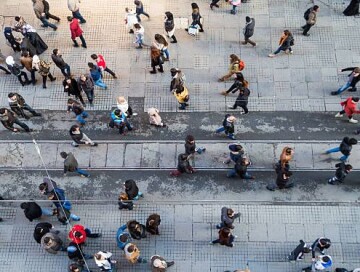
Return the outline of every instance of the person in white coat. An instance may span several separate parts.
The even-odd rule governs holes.
[[[132,34],[134,33],[134,24],[135,24],[139,23],[137,18],[136,15],[135,11],[133,9],[125,8],[125,18],[124,18],[127,30],[129,30],[129,33]]]
[[[128,103],[124,96],[120,96],[116,98],[117,104],[117,108],[123,112],[127,118],[130,118],[132,116],[136,116],[137,114],[138,113],[134,113],[131,107]]]
[[[99,251],[98,253],[94,254],[94,259],[96,264],[101,270],[102,271],[107,271],[111,272],[112,270],[112,265],[117,263],[116,262],[115,260],[111,260],[112,254],[111,252],[103,251]]]

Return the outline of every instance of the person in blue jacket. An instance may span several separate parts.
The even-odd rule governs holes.
[[[133,130],[132,126],[131,125],[128,121],[125,114],[120,110],[119,109],[115,109],[115,110],[111,112],[111,120],[109,124],[109,127],[113,128],[116,127],[119,129],[119,133],[123,135],[125,135],[124,131],[125,125],[128,130],[129,131]]]
[[[127,227],[127,225],[125,224],[119,228],[116,235],[117,246],[122,250],[124,250],[125,246],[129,243],[130,243],[132,239],[131,238],[130,234],[126,231]]]

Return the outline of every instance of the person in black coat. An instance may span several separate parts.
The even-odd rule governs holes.
[[[246,16],[246,23],[245,27],[243,31],[245,40],[241,42],[244,46],[245,45],[248,43],[255,47],[256,45],[256,43],[254,41],[250,40],[250,37],[252,37],[254,33],[255,23],[255,19],[248,16]]]
[[[17,132],[20,130],[19,129],[14,127],[14,124],[17,124],[27,132],[31,132],[32,130],[26,124],[22,122],[17,118],[16,118],[14,113],[12,111],[5,108],[0,108],[0,121],[6,129],[7,129],[13,132]]]
[[[141,240],[141,238],[146,238],[146,231],[145,233],[146,227],[142,224],[141,224],[135,220],[131,220],[127,222],[127,228],[130,234],[133,239]]]
[[[12,28],[10,27],[5,27],[4,30],[4,35],[6,39],[10,44],[12,49],[15,51],[13,52],[19,52],[21,51],[20,44],[15,38],[12,33]]]
[[[170,175],[173,176],[179,176],[183,173],[188,173],[190,174],[195,173],[195,169],[194,169],[190,166],[189,159],[188,155],[185,153],[183,153],[178,155],[178,160],[177,169],[173,171],[170,172]]]
[[[160,215],[155,213],[156,214],[152,214],[147,218],[146,225],[146,231],[154,235],[159,235],[159,226],[161,222],[161,220]]]
[[[236,120],[236,118],[230,114],[226,114],[221,127],[216,130],[216,133],[225,132],[225,133],[229,139],[235,140],[237,139],[234,136],[235,129],[234,124],[234,123]]]
[[[24,211],[24,213],[27,219],[31,222],[35,219],[37,219],[41,217],[42,215],[42,210],[40,206],[37,203],[33,202],[22,202],[20,206]]]
[[[41,242],[41,238],[47,233],[51,231],[54,227],[53,225],[47,222],[40,222],[42,223],[38,223],[35,227],[33,236],[36,242],[40,244]],[[56,234],[60,233],[57,231],[55,231]]]
[[[350,172],[352,170],[352,166],[350,164],[346,164],[344,163],[346,162],[336,163],[335,167],[337,167],[335,174],[335,176],[334,176],[328,180],[328,183],[332,185],[334,185],[336,181],[343,183],[343,182],[346,177]]]
[[[243,114],[247,114],[249,111],[247,107],[248,102],[248,98],[250,94],[250,90],[246,87],[242,87],[244,88],[239,88],[239,94],[233,106],[227,108],[231,109],[235,109],[239,106],[240,107],[244,110]],[[234,94],[234,91],[233,92]]]
[[[155,47],[153,46],[150,47],[151,55],[151,63],[152,71],[149,72],[152,74],[156,74],[156,66],[160,66],[159,67],[158,71],[162,73],[164,72],[163,67],[163,61],[161,57],[161,51]]]
[[[289,180],[292,175],[292,173],[291,171],[287,171],[283,169],[277,174],[277,178],[275,183],[269,184],[266,187],[267,189],[271,191],[275,191],[276,189],[280,189],[290,188],[294,186],[294,183],[290,182]]]
[[[16,63],[15,62],[12,56],[8,56],[6,59],[6,61],[7,67],[10,72],[17,77],[22,86],[28,85],[32,83],[31,82],[28,77],[26,73],[23,71],[21,70],[25,67],[19,65]],[[24,81],[23,79],[24,77]]]
[[[339,147],[337,147],[330,149],[326,151],[326,154],[328,154],[341,151],[340,152],[344,155],[339,159],[342,161],[346,161],[350,155],[351,154],[352,146],[353,145],[357,144],[357,140],[354,138],[344,137]]]
[[[140,192],[138,186],[137,186],[135,181],[133,180],[126,180],[124,184],[125,188],[125,191],[128,196],[128,199],[131,200],[137,200],[140,196],[143,197],[143,193]]]
[[[331,244],[331,240],[327,238],[323,237],[319,237],[321,238],[316,239],[312,245],[311,248],[312,255],[312,259],[314,260],[316,256],[316,251],[319,251],[322,255],[326,255],[325,254],[324,250],[330,248]]]
[[[71,144],[75,147],[77,147],[80,145],[85,145],[98,146],[98,144],[94,142],[84,133],[83,133],[78,125],[74,125],[70,128],[69,133],[71,137],[74,142]]]
[[[77,80],[70,76],[71,77],[66,77],[63,82],[64,90],[64,92],[67,92],[69,97],[71,95],[75,96],[76,99],[79,99],[83,106],[86,107],[86,105],[81,94],[81,90],[79,87]]]
[[[230,170],[228,174],[227,175],[228,178],[234,178],[232,177],[238,176],[242,179],[255,179],[255,177],[248,173],[247,169],[250,164],[251,166],[251,162],[245,157],[244,157],[240,159],[235,163],[234,169]]]
[[[61,55],[59,49],[54,49],[52,54],[51,57],[55,65],[60,69],[62,73],[65,77],[66,78],[71,76],[70,67],[64,60]]]
[[[360,0],[351,0],[351,1],[348,6],[343,12],[344,15],[347,16],[352,16],[357,15],[359,14],[359,10]]]

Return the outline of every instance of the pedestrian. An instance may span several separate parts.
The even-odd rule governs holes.
[[[112,254],[111,252],[104,251],[100,251],[95,254],[94,255],[94,259],[96,264],[100,269],[100,271],[113,271],[112,269],[116,263],[116,261],[115,260],[111,260]]]
[[[138,23],[134,24],[134,29],[135,39],[134,43],[137,44],[136,49],[142,49],[143,47],[144,31],[145,31],[143,27],[143,26]]]
[[[153,125],[157,127],[166,127],[166,124],[163,123],[160,115],[159,114],[159,110],[156,108],[150,108],[147,110],[148,116],[149,114],[149,119],[150,125]]]
[[[221,210],[221,223],[216,225],[216,228],[219,229],[226,227],[232,229],[234,229],[235,228],[233,224],[235,220],[235,219],[240,218],[241,213],[240,212],[236,213],[233,209],[223,206]]]
[[[294,45],[294,39],[291,32],[288,30],[284,30],[284,31],[279,41],[279,46],[277,50],[273,53],[268,55],[268,57],[274,57],[279,53],[282,51],[283,51],[287,54],[293,54],[293,51],[291,47],[292,46]]]
[[[218,2],[221,0],[212,0],[210,4],[210,9],[211,7],[212,11],[214,6],[218,8],[219,8]]]
[[[174,34],[175,32],[175,27],[173,15],[171,12],[167,11],[168,12],[165,12],[164,24],[165,32],[166,32],[168,37],[171,39],[170,43],[177,43],[177,40]]]
[[[40,244],[41,242],[41,238],[46,234],[50,232],[57,234],[59,234],[59,231],[55,231],[53,225],[47,222],[41,222],[36,225],[34,231],[33,236],[36,242]]]
[[[219,127],[216,131],[216,133],[225,132],[228,138],[233,139],[231,140],[236,140],[236,138],[234,136],[235,128],[234,124],[236,120],[235,116],[234,116],[230,114],[226,114],[222,124],[222,127]]]
[[[135,0],[134,3],[136,6],[136,11],[135,9],[136,15],[138,22],[142,22],[141,21],[140,15],[142,14],[145,15],[149,20],[150,18],[149,14],[144,11],[144,9],[142,1],[138,0]]]
[[[244,37],[244,41],[241,42],[241,44],[245,45],[248,43],[249,43],[254,47],[257,45],[256,42],[255,42],[249,39],[253,36],[254,32],[255,24],[255,19],[248,16],[246,16],[246,22],[245,26],[243,30]]]
[[[350,68],[341,69],[340,72],[347,71],[352,71],[350,74],[346,83],[336,91],[331,92],[332,95],[335,95],[340,94],[346,90],[350,88],[349,92],[353,92],[357,91],[356,84],[359,82],[360,78],[360,67],[348,67]]]
[[[232,6],[232,10],[229,12],[234,15],[237,13],[237,7],[240,6],[241,2],[241,0],[229,0],[229,2]]]
[[[84,91],[86,95],[88,100],[91,107],[93,106],[94,94],[94,89],[95,85],[94,81],[91,76],[82,74],[79,78],[77,82],[77,83],[80,93],[82,89]]]
[[[237,109],[238,106],[242,108],[244,110],[239,114],[248,114],[249,111],[247,107],[248,103],[248,97],[250,96],[250,92],[249,88],[245,87],[241,87],[243,88],[238,88],[239,93],[233,106],[228,106],[229,109]],[[234,94],[234,91],[233,92]]]
[[[179,85],[174,93],[173,91],[173,93],[177,100],[180,105],[179,110],[185,110],[188,105],[189,107],[189,104],[187,103],[189,100],[189,92],[187,88],[183,85]]]
[[[327,269],[331,269],[332,263],[332,259],[330,255],[321,255],[314,259],[312,265],[308,267],[303,269],[302,271],[308,272],[325,271],[331,271]]]
[[[43,0],[32,0],[33,4],[33,9],[36,16],[42,23],[41,27],[50,27],[55,31],[57,30],[57,26],[56,26],[48,21],[45,11],[45,8]],[[58,21],[60,21],[60,20],[58,17],[55,18],[59,19]]]
[[[349,4],[345,10],[343,12],[344,15],[347,16],[354,16],[359,15],[359,9],[360,1],[358,0],[351,0]]]
[[[201,154],[201,153],[206,151],[206,148],[204,147],[196,147],[195,139],[193,135],[187,135],[187,136],[185,140],[185,152],[188,156],[188,161],[192,160],[192,165],[194,165],[195,157],[195,153]]]
[[[352,168],[353,167],[349,164],[345,164],[345,162],[343,162],[335,164],[336,169],[335,176],[334,176],[328,180],[328,183],[332,185],[335,185],[335,182],[343,183],[347,175],[351,172]]]
[[[7,68],[8,68],[11,73],[17,77],[22,86],[23,86],[31,84],[31,80],[30,82],[27,75],[24,71],[21,70],[25,67],[16,64],[12,56],[8,56],[6,59]],[[23,76],[24,80],[22,78]]]
[[[219,230],[218,235],[219,233],[219,238],[210,242],[210,244],[214,244],[219,243],[222,245],[228,246],[229,247],[233,247],[233,243],[235,239],[235,236],[231,234],[231,229],[226,227],[223,227]]]
[[[150,262],[151,270],[153,272],[165,272],[167,268],[174,265],[176,263],[173,261],[167,262],[164,258],[158,255],[154,255],[150,258]]]
[[[116,99],[117,104],[117,108],[123,112],[127,118],[131,118],[133,116],[137,116],[138,114],[134,112],[133,111],[132,107],[128,104],[128,102],[125,98],[124,96],[118,96]]]
[[[191,3],[192,11],[192,22],[190,26],[188,27],[198,28],[196,29],[200,28],[199,31],[200,32],[204,32],[203,26],[201,22],[201,20],[202,16],[200,15],[199,6],[198,7],[197,3]],[[190,29],[186,28],[185,31],[187,31]]]
[[[33,59],[32,58],[29,54],[30,53],[26,51],[21,53],[20,61],[21,65],[25,67],[26,70],[30,72],[31,76],[31,81],[33,85],[35,85],[37,80],[35,78],[35,69],[33,69],[32,64]]]
[[[134,28],[134,24],[139,23],[137,16],[134,10],[133,9],[125,8],[125,15],[124,22],[125,20],[126,29],[130,32],[128,33],[132,34],[134,33],[133,26]]]
[[[233,54],[229,55],[230,61],[228,72],[227,74],[218,79],[219,82],[223,82],[229,79],[234,75],[240,72],[245,68],[245,64],[237,55]]]
[[[132,243],[128,243],[124,248],[124,250],[125,256],[128,261],[133,264],[136,263],[145,263],[148,261],[140,256],[140,251],[136,245]]]
[[[73,141],[72,146],[77,147],[80,145],[87,145],[94,146],[98,146],[98,144],[94,142],[84,133],[83,133],[78,125],[74,125],[70,127],[69,133]]]
[[[304,14],[304,19],[306,20],[306,24],[303,26],[302,27],[304,36],[309,36],[311,35],[307,32],[309,31],[311,27],[315,25],[317,20],[317,13],[318,13],[320,9],[318,5],[314,5],[313,7],[306,10]]]
[[[90,228],[85,227],[82,225],[77,224],[72,227],[68,235],[69,239],[77,245],[84,245],[86,241],[87,237],[92,238],[98,238],[102,236],[101,233],[93,233]]]
[[[81,126],[84,126],[86,123],[87,122],[83,119],[88,117],[88,113],[84,110],[83,106],[77,101],[71,98],[69,98],[67,102],[67,112],[70,113],[70,111],[74,112],[76,116],[76,120],[80,123]]]
[[[151,234],[155,235],[159,235],[159,226],[161,222],[161,219],[159,214],[153,213],[155,214],[151,214],[147,219],[146,224],[146,231],[150,233]]]
[[[24,36],[25,37],[18,37],[15,39],[19,42],[21,50],[21,53],[28,52],[30,53],[28,54],[32,57],[37,54],[37,51],[35,47],[31,43],[29,38]]]
[[[185,80],[186,82],[186,77],[184,73],[178,68],[171,68],[170,71],[172,78],[170,86],[170,92],[175,92],[179,87],[180,86],[184,86]]]
[[[10,27],[5,27],[4,30],[4,35],[6,39],[10,45],[14,52],[19,52],[21,51],[20,44],[15,38],[12,33],[12,28]]]
[[[189,162],[188,155],[185,153],[183,153],[178,155],[178,160],[177,169],[170,172],[170,175],[175,177],[179,176],[183,173],[185,173],[192,174],[196,172],[196,170],[192,168]]]
[[[89,68],[90,75],[92,78],[94,82],[94,84],[106,90],[107,88],[106,84],[103,82],[102,77],[101,69],[96,65],[90,62],[88,62],[88,66],[90,69]]]
[[[228,147],[230,152],[229,157],[224,160],[223,163],[225,164],[229,164],[232,160],[235,164],[239,159],[243,158],[244,154],[245,154],[244,149],[241,144],[236,143],[234,144],[229,144]]]
[[[60,251],[67,251],[67,249],[64,245],[64,243],[57,234],[49,232],[48,231],[41,239],[41,244],[42,246],[47,252],[52,254],[56,254]]]
[[[35,28],[26,22],[23,22],[23,24],[21,27],[21,32],[24,36],[23,41],[28,40],[35,51],[35,53],[30,53],[34,50],[28,50],[31,56],[35,55],[35,54],[39,55],[46,51],[48,48],[47,44],[46,44],[37,32]],[[16,15],[15,20],[16,20],[20,18],[23,18]],[[26,47],[32,48],[28,45]]]
[[[79,267],[83,267],[85,263],[85,259],[91,259],[93,256],[89,254],[85,254],[83,251],[82,245],[74,242],[70,242],[67,248],[68,258],[71,260],[76,261],[77,264],[81,266]],[[80,272],[91,272],[88,270],[83,270],[80,270]]]
[[[55,187],[53,191],[52,191],[47,194],[48,200],[52,202],[56,208],[56,209],[60,209],[64,208],[68,210],[71,210],[72,206],[69,200],[66,199],[65,192],[64,190],[58,187]]]
[[[124,184],[123,184],[125,189],[125,193],[127,194],[129,200],[138,200],[140,196],[141,197],[144,197],[143,193],[139,191],[139,189],[135,181],[131,179],[130,180],[126,180]]]
[[[43,89],[45,89],[47,88],[46,83],[48,77],[52,83],[54,80],[55,82],[56,78],[55,76],[54,78],[50,71],[50,67],[51,63],[43,60],[40,60],[38,56],[34,54],[33,59],[32,68],[36,71],[42,76],[43,82]]]
[[[358,120],[352,118],[354,114],[359,114],[360,112],[360,110],[357,110],[357,105],[359,101],[359,97],[349,97],[344,101],[343,101],[340,103],[343,108],[343,110],[337,113],[335,116],[337,118],[343,117],[343,114],[346,113],[350,123],[358,123]]]
[[[351,154],[352,146],[356,144],[357,144],[357,140],[354,138],[344,137],[339,147],[332,148],[326,151],[326,154],[328,154],[341,151],[340,152],[344,155],[339,159],[342,161],[346,161],[350,155]]]
[[[42,0],[44,5],[44,12],[47,20],[51,18],[52,19],[58,21],[56,22],[60,22],[60,18],[50,13],[50,6],[48,1],[44,0]]]
[[[133,202],[134,201],[129,200],[128,196],[125,192],[121,192],[118,198],[118,205],[120,210],[125,209],[129,210],[133,210],[134,205]]]
[[[127,227],[127,225],[125,224],[119,228],[116,235],[117,245],[119,249],[124,250],[125,246],[129,243],[130,243],[132,239],[131,238],[130,234],[126,231]]]
[[[20,94],[16,93],[9,93],[8,95],[8,99],[9,105],[12,111],[16,113],[19,117],[23,117],[26,119],[30,119],[30,117],[24,113],[25,110],[30,112],[34,117],[38,117],[42,116],[41,114],[37,112],[26,103],[25,100]]]
[[[17,124],[27,132],[29,132],[33,131],[33,130],[29,128],[26,124],[22,122],[17,118],[15,116],[13,112],[12,111],[5,108],[0,108],[0,120],[4,127],[9,130],[15,132],[19,132],[19,130],[18,128],[14,128],[14,124]]]
[[[290,170],[290,166],[289,163],[292,159],[295,152],[293,148],[286,146],[285,146],[282,151],[280,158],[276,166],[275,165],[276,173],[277,173],[281,171],[282,170],[288,171]]]
[[[311,248],[302,240],[300,240],[299,243],[299,245],[289,254],[288,259],[291,263],[291,261],[296,261],[303,260],[305,256],[305,254],[310,252],[311,250]]]
[[[111,112],[111,119],[109,125],[110,128],[114,128],[115,127],[119,129],[119,134],[123,135],[125,136],[126,134],[124,130],[125,128],[126,127],[128,131],[132,131],[133,129],[133,128],[127,119],[125,113],[118,109],[116,109]]]
[[[31,222],[35,219],[39,219],[43,215],[49,216],[53,215],[52,211],[48,209],[42,208],[35,202],[33,201],[29,202],[25,202],[21,203],[20,207],[24,210],[25,217]]]
[[[68,96],[72,95],[75,96],[75,99],[80,100],[81,104],[82,102],[83,107],[86,107],[86,105],[83,99],[81,92],[82,91],[75,78],[71,75],[71,76],[65,78],[63,81],[64,92],[68,94]]]
[[[237,176],[238,176],[242,179],[255,179],[255,176],[251,175],[247,170],[248,166],[252,165],[251,164],[250,160],[248,158],[244,157],[243,156],[240,160],[239,158],[235,164],[234,169],[232,169],[228,172],[227,177],[229,178],[233,178]]]
[[[72,45],[75,47],[79,47],[79,45],[75,38],[79,37],[80,39],[82,44],[80,45],[84,48],[87,48],[86,42],[83,36],[83,31],[80,26],[79,24],[79,20],[74,17],[70,16],[68,16],[67,19],[69,23],[71,34],[71,38],[74,44]]]
[[[56,214],[58,221],[65,225],[69,224],[71,219],[74,221],[80,221],[80,217],[72,213],[64,206],[60,207],[59,207],[53,210],[55,216]]]
[[[67,0],[68,8],[72,13],[72,17],[73,17],[79,20],[81,24],[86,23],[86,21],[83,17],[80,12],[80,0]]]
[[[158,71],[162,73],[164,72],[162,64],[163,64],[163,62],[161,56],[161,51],[155,47],[153,46],[150,47],[150,51],[151,63],[152,71],[149,72],[152,74],[156,74],[156,66],[159,66]]]
[[[76,159],[72,153],[71,152],[67,153],[65,152],[61,152],[60,155],[64,160],[64,176],[68,175],[67,174],[67,172],[74,172],[78,173],[81,177],[90,177],[90,173],[89,175],[86,171],[79,168],[78,167],[78,163]]]
[[[294,187],[294,183],[289,181],[290,177],[292,176],[292,172],[291,171],[287,171],[283,169],[284,170],[279,171],[277,175],[277,178],[275,183],[268,184],[266,187],[268,190],[272,191],[290,188]]]
[[[0,70],[2,70],[6,73],[4,74],[11,74],[11,72],[7,70],[4,66],[0,65]],[[2,53],[0,48],[0,62],[6,61],[5,60],[6,58]],[[22,65],[24,66],[23,63]]]
[[[62,57],[62,56],[59,49],[54,49],[52,54],[51,57],[54,63],[61,71],[65,78],[70,77],[71,75],[70,66],[66,63]]]
[[[161,51],[161,55],[163,59],[163,61],[169,61],[170,53],[169,55],[168,47],[168,43],[166,39],[163,35],[159,34],[155,34],[154,39],[156,40],[153,42],[153,46]],[[164,57],[165,55],[165,59]]]
[[[96,61],[97,66],[102,70],[100,71],[105,71],[110,74],[111,74],[114,79],[117,79],[117,77],[115,73],[107,67],[104,57],[100,54],[93,54],[92,53],[91,58]]]
[[[131,220],[127,222],[127,228],[130,234],[133,239],[140,240],[147,237],[146,234],[146,227],[142,224],[141,224],[135,220]]]
[[[56,182],[53,180],[47,177],[43,178],[43,181],[39,186],[40,193],[44,195],[48,195],[54,191],[56,187],[57,188],[58,188]]]

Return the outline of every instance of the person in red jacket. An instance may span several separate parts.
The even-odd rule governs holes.
[[[71,39],[72,39],[74,43],[74,47],[79,47],[78,42],[77,44],[76,38],[79,37],[82,43],[81,45],[83,48],[87,48],[86,42],[82,34],[83,34],[83,30],[81,28],[79,24],[79,20],[70,16],[68,16],[67,19],[70,23]]]
[[[345,112],[349,119],[350,124],[351,123],[358,123],[358,120],[353,119],[353,114],[359,114],[360,112],[360,110],[357,109],[357,105],[359,101],[359,97],[350,97],[346,100],[341,102],[341,106],[343,106],[343,110],[339,112],[334,116],[337,118],[342,117]]]
[[[101,233],[92,233],[90,229],[85,227],[81,225],[74,225],[69,232],[69,239],[73,242],[79,245],[85,244],[87,237],[92,238],[96,238],[101,237]]]
[[[112,76],[115,80],[117,77],[115,73],[106,66],[106,64],[105,60],[103,56],[99,54],[93,54],[92,53],[91,58],[96,61],[97,65],[101,70],[101,71],[105,71],[112,75]]]

